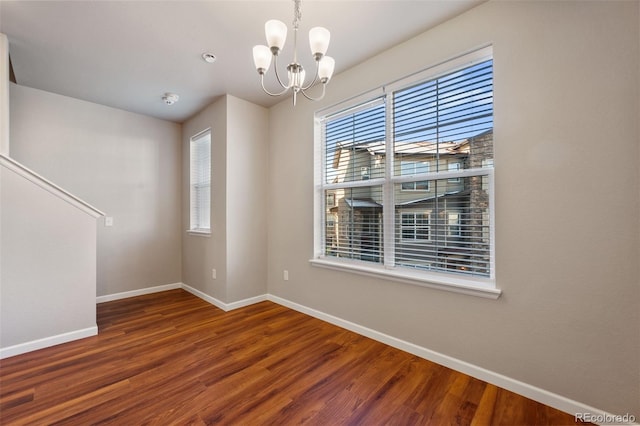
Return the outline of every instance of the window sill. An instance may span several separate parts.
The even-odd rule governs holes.
[[[492,280],[484,279],[471,279],[442,274],[435,274],[422,271],[416,271],[401,269],[388,269],[382,266],[374,265],[368,265],[355,261],[350,261],[337,259],[317,258],[309,261],[313,266],[349,272],[384,279],[431,288],[497,300],[503,291],[496,288]]]
[[[209,237],[212,235],[211,234],[210,230],[187,230],[186,233],[190,235],[204,237]]]

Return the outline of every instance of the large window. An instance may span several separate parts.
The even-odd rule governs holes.
[[[190,143],[190,231],[198,233],[210,233],[211,186],[211,133],[209,129],[192,137]]]
[[[397,277],[405,276],[418,281],[495,290],[494,268],[493,177],[493,63],[489,47],[380,89],[372,94],[319,113],[316,117],[318,152],[322,157],[318,174],[316,263],[322,266],[337,267]]]

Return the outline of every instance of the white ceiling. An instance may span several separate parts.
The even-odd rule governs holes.
[[[251,49],[255,44],[264,44],[264,22],[269,19],[280,19],[290,27],[293,17],[293,2],[289,0],[267,1],[0,1],[0,31],[9,37],[11,60],[18,84],[176,122],[182,122],[225,93],[268,107],[279,101],[262,93],[258,75],[253,65]],[[303,0],[298,59],[310,69],[314,64],[308,49],[307,31],[314,26],[324,26],[332,32],[328,54],[336,59],[336,74],[473,7],[486,0],[403,0],[350,1]],[[281,57],[281,70],[292,56],[291,27],[290,34]],[[160,100],[165,91],[180,94],[179,102],[169,107]],[[201,59],[202,52],[214,53],[218,60],[211,65]],[[267,76],[269,83],[274,83],[271,69]]]

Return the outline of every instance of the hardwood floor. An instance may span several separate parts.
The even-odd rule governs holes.
[[[0,361],[0,424],[47,424],[70,425],[106,424],[127,425],[156,424],[243,424],[379,425],[459,424],[464,425],[554,425],[575,424],[572,416],[486,383],[273,303],[264,302],[226,313],[181,289],[97,305],[100,335],[13,357]]]

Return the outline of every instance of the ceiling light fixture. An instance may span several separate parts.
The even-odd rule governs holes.
[[[293,105],[295,106],[298,93],[302,93],[307,99],[315,101],[320,100],[324,97],[326,85],[332,77],[335,65],[334,59],[325,55],[330,41],[330,32],[324,27],[314,27],[309,32],[309,39],[311,51],[316,63],[316,71],[313,80],[306,86],[304,85],[305,71],[302,65],[297,62],[297,38],[299,23],[301,19],[300,0],[294,0],[294,14],[293,29],[294,33],[293,60],[287,67],[288,75],[288,83],[284,85],[278,73],[277,58],[285,43],[287,31],[286,25],[278,20],[268,20],[265,25],[265,32],[268,46],[260,45],[253,47],[253,56],[256,69],[260,76],[263,90],[270,96],[280,96],[291,90],[293,94]],[[272,93],[265,88],[264,81],[264,75],[268,70],[273,56],[275,76],[283,90],[278,93]],[[322,92],[320,96],[314,98],[305,92],[315,85],[319,80],[322,85]]]
[[[179,95],[172,93],[165,93],[162,99],[166,105],[172,105],[176,103],[179,99]]]
[[[216,56],[213,54],[205,52],[202,55],[203,60],[207,62],[208,63],[214,63],[216,60]]]

